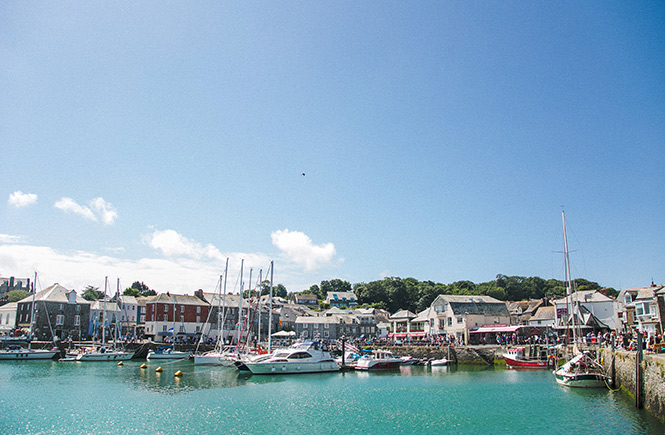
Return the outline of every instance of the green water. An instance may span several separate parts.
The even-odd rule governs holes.
[[[152,362],[147,369],[139,369],[141,362],[130,361],[121,367],[114,363],[0,362],[0,434],[200,434],[282,433],[307,434],[491,433],[556,434],[664,434],[664,427],[647,413],[635,411],[631,400],[623,393],[604,390],[575,390],[558,386],[549,371],[520,371],[497,369],[403,367],[398,373],[343,373],[263,377],[242,375],[229,368],[194,367],[191,363],[161,364],[165,371],[159,375],[154,369],[159,365]],[[176,370],[183,371],[183,378],[173,377]]]

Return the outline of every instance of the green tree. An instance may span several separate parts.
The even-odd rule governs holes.
[[[9,302],[16,302],[26,298],[29,294],[26,290],[13,290],[9,292],[8,291],[7,295]]]
[[[126,288],[123,292],[122,296],[127,296],[140,297],[141,295],[141,293],[137,289],[130,287],[131,288]]]
[[[151,289],[146,285],[142,282],[136,281],[129,287],[135,289],[140,293],[141,296],[153,296],[157,294],[156,291]]]
[[[99,291],[98,288],[90,285],[88,285],[83,292],[82,296],[85,300],[92,301],[98,300],[103,298],[103,292]]]

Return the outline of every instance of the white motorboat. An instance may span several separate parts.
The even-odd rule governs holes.
[[[394,356],[391,351],[381,350],[373,350],[365,353],[361,358],[359,358],[355,366],[355,370],[387,370],[398,369],[402,364],[402,360]]]
[[[83,350],[83,352],[76,356],[76,361],[120,361],[129,360],[134,357],[134,352],[121,351],[112,349],[108,350],[103,346],[96,348],[88,348]]]
[[[265,359],[261,358],[245,362],[245,366],[254,374],[285,374],[308,373],[335,372],[340,370],[339,365],[334,360],[328,351],[322,349],[319,342],[308,340],[285,349],[275,351],[270,357]]]
[[[0,351],[0,360],[44,360],[53,359],[56,354],[59,353],[59,349],[51,350],[26,349],[16,344],[10,344]]]
[[[173,359],[171,360],[189,359],[191,356],[191,352],[180,351],[176,351],[173,347],[161,347],[157,349],[149,351],[146,358],[149,362],[150,360],[163,359]]]
[[[409,355],[406,356],[404,356],[400,357],[400,358],[402,362],[402,366],[410,365],[414,365],[419,363],[421,361]]]
[[[340,367],[343,366],[350,368],[354,368],[360,356],[357,352],[353,351],[348,351],[344,353],[344,358],[340,357],[336,358],[336,361]]]

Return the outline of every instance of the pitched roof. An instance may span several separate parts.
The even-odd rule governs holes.
[[[208,302],[202,300],[195,296],[179,294],[170,294],[162,293],[153,298],[152,302],[157,302],[167,304],[190,305],[208,305]],[[235,295],[236,299],[239,296]],[[227,294],[227,299],[229,296]]]
[[[571,296],[571,302],[610,302],[615,300],[601,293],[596,290],[585,290],[583,291],[578,291],[574,292]],[[565,297],[554,301],[555,304],[561,305],[566,303],[566,299]]]
[[[394,320],[399,319],[412,319],[418,316],[415,314],[407,310],[402,309],[398,311],[390,316],[390,319]]]
[[[540,306],[536,312],[529,320],[555,320],[555,306]]]
[[[35,294],[35,301],[39,301],[63,303],[69,303],[68,295],[72,292],[76,295],[75,298],[77,304],[89,304],[89,302],[84,299],[73,290],[69,290],[57,283]],[[29,296],[17,302],[26,303],[32,302],[32,293]]]

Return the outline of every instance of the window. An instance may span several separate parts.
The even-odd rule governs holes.
[[[196,331],[197,333],[200,332],[200,326],[196,326]]]
[[[182,305],[180,307],[180,312],[183,313],[185,312],[185,307],[186,306]]]
[[[430,328],[434,328],[434,319],[430,319],[429,322],[429,326]]]
[[[184,327],[182,324],[179,328],[179,332],[184,332]]]
[[[166,305],[164,305],[164,312],[168,312],[168,306]]]
[[[329,329],[329,325],[330,326],[327,322],[324,326],[325,329]]]
[[[62,310],[60,311],[64,310],[64,304],[59,304],[59,310]]]
[[[81,307],[82,306],[78,305],[76,307],[76,312],[80,312],[81,311]]]
[[[450,318],[448,318],[448,326],[452,326],[452,317]]]
[[[163,316],[163,320],[165,323],[168,319],[166,314],[164,315]]]
[[[167,326],[165,325],[163,325],[163,332],[167,332]]]
[[[64,315],[63,315],[60,314],[56,316],[56,325],[64,325]]]
[[[200,323],[201,322],[200,320],[200,316],[196,316],[196,323]],[[197,325],[197,329],[198,331],[198,327]]]
[[[457,323],[462,323],[463,321],[463,317],[457,317]]]
[[[327,338],[329,337],[329,331],[324,331],[324,337]]]
[[[184,323],[184,317],[182,314],[180,317],[180,322],[183,323]]]
[[[306,322],[304,325],[303,323],[303,328],[307,329],[308,328],[308,324]]]
[[[80,326],[80,315],[76,315],[74,319],[74,326]]]

